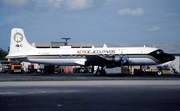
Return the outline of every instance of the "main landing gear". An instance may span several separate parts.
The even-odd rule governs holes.
[[[99,67],[99,65],[96,72],[97,77],[98,76],[102,76],[106,75],[106,72],[104,66]]]

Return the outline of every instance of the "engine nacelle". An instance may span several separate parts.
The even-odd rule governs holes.
[[[116,62],[120,62],[121,60],[121,56],[119,55],[115,55],[114,58],[115,63]]]

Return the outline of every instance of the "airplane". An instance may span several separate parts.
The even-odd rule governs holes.
[[[13,28],[11,31],[10,45],[10,49],[9,54],[5,57],[10,60],[14,60],[24,62],[29,62],[45,64],[49,64],[67,66],[98,66],[98,68],[96,72],[96,75],[105,75],[106,73],[105,68],[110,68],[119,67],[127,65],[160,65],[174,60],[175,58],[173,55],[165,53],[162,49],[151,47],[107,47],[106,45],[102,48],[73,48],[65,46],[61,48],[36,48],[30,45],[26,39],[23,29],[19,28]],[[163,71],[159,70],[158,70],[157,74],[161,75]]]

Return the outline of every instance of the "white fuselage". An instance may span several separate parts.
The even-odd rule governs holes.
[[[20,53],[11,53],[11,55],[9,55],[9,58],[23,57],[27,57],[26,59],[22,59],[20,60],[27,61],[37,63],[49,64],[66,65],[84,65],[84,63],[86,60],[86,55],[115,55],[119,54],[120,55],[124,54],[129,55],[129,57],[130,65],[143,64],[148,64],[153,65],[157,64],[152,57],[148,56],[148,52],[149,53],[158,49],[155,48],[143,47],[121,47],[117,48],[55,48],[43,49],[33,48],[36,50],[29,51],[25,53],[24,52]]]

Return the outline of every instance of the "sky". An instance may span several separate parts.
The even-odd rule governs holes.
[[[70,42],[101,43],[180,43],[180,0],[0,0],[0,48],[7,50],[9,46],[10,42],[10,33],[12,28],[22,28],[29,43],[38,42],[63,42],[62,37],[71,38]]]

